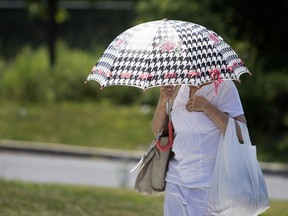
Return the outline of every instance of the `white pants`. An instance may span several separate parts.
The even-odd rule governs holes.
[[[201,188],[189,188],[177,185],[167,182],[165,191],[164,196],[164,216],[209,216],[207,205],[208,193],[209,188],[205,187]]]

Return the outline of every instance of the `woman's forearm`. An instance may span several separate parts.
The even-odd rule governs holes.
[[[229,118],[227,114],[223,112],[213,105],[213,104],[206,100],[205,99],[202,103],[202,108],[204,113],[218,126],[221,132],[221,133],[225,134],[225,133],[227,126]]]
[[[225,134],[229,118],[229,116],[225,113],[220,110],[211,103],[208,101],[204,101],[206,102],[202,102],[202,104],[203,110],[206,114],[219,128],[221,132],[221,133]],[[241,130],[237,122],[235,120],[235,123],[237,134],[239,141],[242,141],[242,137]],[[247,124],[245,116],[243,114],[233,118],[236,120],[241,122],[245,124]]]
[[[166,106],[167,102],[174,96],[175,90],[174,92],[175,88],[172,86],[163,86],[161,87],[160,88],[160,95],[159,99],[154,115],[152,122],[152,128],[154,135],[157,135],[162,130],[165,123],[167,117]]]
[[[166,108],[167,100],[162,99],[160,98],[157,105],[153,118],[152,123],[152,128],[154,135],[157,135],[162,129],[165,123],[167,117]]]

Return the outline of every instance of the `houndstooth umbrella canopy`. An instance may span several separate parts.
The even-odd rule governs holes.
[[[140,24],[127,30],[114,39],[105,51],[103,55],[92,69],[86,81],[93,80],[98,81],[102,87],[117,85],[133,86],[145,89],[158,86],[169,85],[190,85],[199,86],[206,83],[213,82],[218,85],[224,80],[239,80],[240,75],[244,73],[249,73],[247,68],[232,48],[219,36],[214,32],[200,25],[185,21],[171,20],[164,19]]]

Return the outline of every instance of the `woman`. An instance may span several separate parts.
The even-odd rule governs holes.
[[[207,203],[209,187],[209,182],[212,175],[215,162],[218,144],[220,140],[220,135],[225,133],[229,117],[231,117],[246,124],[246,120],[244,114],[240,98],[236,87],[232,81],[223,81],[215,93],[215,85],[211,83],[199,87],[185,85],[181,86],[174,101],[172,109],[171,116],[175,132],[175,137],[172,149],[175,155],[170,161],[166,177],[166,186],[164,198],[164,216],[205,216],[209,215],[207,207]],[[167,117],[166,108],[167,101],[173,97],[174,90],[173,86],[160,87],[160,98],[154,116],[152,124],[153,132],[157,135],[161,130]],[[241,139],[241,135],[240,130],[236,123],[238,139]]]

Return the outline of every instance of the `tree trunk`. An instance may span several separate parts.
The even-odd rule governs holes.
[[[57,25],[55,17],[56,17],[57,7],[57,1],[59,0],[47,0],[48,2],[48,13],[49,17],[48,24],[48,39],[49,57],[50,65],[52,68],[55,63],[56,56],[55,55],[55,46],[57,35],[56,37],[57,31]]]

